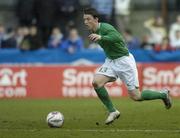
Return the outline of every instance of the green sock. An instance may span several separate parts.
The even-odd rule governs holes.
[[[167,96],[166,95],[165,93],[161,93],[157,91],[146,90],[142,91],[141,95],[142,99],[143,100],[150,100],[159,99],[163,99]]]
[[[105,105],[109,112],[114,112],[115,110],[115,109],[111,101],[107,91],[104,87],[99,88],[95,89],[96,92],[98,96],[104,105]]]

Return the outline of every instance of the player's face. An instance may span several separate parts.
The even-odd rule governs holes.
[[[84,19],[84,23],[87,27],[89,30],[95,30],[97,28],[98,22],[98,18],[94,18],[92,15],[88,14],[84,14],[83,19]]]

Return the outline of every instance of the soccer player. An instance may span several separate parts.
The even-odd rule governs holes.
[[[133,56],[128,50],[126,46],[126,44],[121,34],[111,25],[107,23],[105,23],[99,22],[98,18],[98,14],[96,10],[92,8],[86,8],[83,15],[84,22],[88,29],[92,33],[88,36],[90,40],[98,43],[103,49],[107,57],[104,64],[101,66],[94,76],[94,79],[92,83],[95,90],[99,98],[105,106],[109,112],[109,114],[105,122],[107,125],[113,122],[114,120],[119,118],[120,114],[120,113],[113,105],[106,89],[104,86],[106,83],[114,81],[118,78],[119,78],[126,84],[130,98],[134,100],[135,101],[140,101],[149,100],[160,99],[164,102],[165,106],[168,110],[172,105],[169,93],[169,90],[165,89],[158,91],[144,90],[140,93],[139,87],[138,74],[134,57]]]

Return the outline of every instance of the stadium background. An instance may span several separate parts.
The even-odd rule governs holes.
[[[82,19],[82,9],[92,4],[90,0],[0,0],[0,110],[0,137],[28,137],[90,137],[94,136],[101,137],[166,137],[179,137],[180,128],[179,115],[179,110],[180,104],[179,100],[180,94],[180,36],[177,40],[177,45],[173,45],[171,38],[172,25],[175,23],[180,11],[180,4],[179,0],[117,0],[125,3],[120,13],[115,13],[115,0],[99,0],[101,4],[95,4],[102,13],[102,20],[112,23],[117,29],[121,31],[127,42],[131,53],[135,56],[137,63],[141,88],[157,89],[161,89],[165,87],[169,88],[174,101],[175,107],[171,110],[167,112],[162,109],[162,105],[157,101],[140,105],[131,103],[127,96],[127,91],[124,85],[119,81],[107,85],[110,94],[118,108],[122,109],[126,115],[122,119],[109,128],[102,125],[102,122],[96,123],[96,120],[103,120],[104,110],[101,112],[103,107],[99,102],[91,85],[93,74],[98,67],[104,62],[105,56],[102,50],[95,44],[86,39],[89,33],[84,27]],[[64,126],[59,134],[59,130],[49,130],[44,122],[44,119],[47,113],[54,110],[59,110],[63,112],[66,121]],[[72,49],[67,44],[63,49],[60,41],[65,41],[69,39],[69,33],[72,29],[76,30],[75,37],[84,43],[80,47],[76,46]],[[19,34],[17,30],[30,30],[32,26],[36,28],[39,34],[35,36],[36,42],[34,43],[22,33]],[[64,38],[54,45],[51,40],[52,33],[51,32],[54,27],[58,27]],[[165,30],[166,34],[160,33],[160,39],[153,41],[152,31],[156,34],[160,31]],[[154,23],[147,24],[160,17],[164,21],[160,26]],[[75,9],[69,11],[63,10],[71,6]],[[59,2],[58,7],[54,7],[53,2]],[[175,31],[180,31],[180,25],[179,25]],[[164,42],[164,39],[168,40],[168,43]],[[147,115],[152,116],[149,119]],[[54,11],[55,8],[60,10]],[[98,3],[98,0],[93,0]]]
[[[62,97],[87,97],[92,96],[94,92],[91,87],[91,83],[94,70],[101,64],[104,62],[105,56],[101,49],[95,44],[93,44],[87,40],[88,32],[84,28],[82,19],[82,9],[90,5],[94,6],[93,1],[88,0],[82,1],[72,0],[68,2],[60,0],[47,1],[45,2],[40,0],[36,1],[32,0],[25,2],[21,0],[1,0],[0,4],[1,16],[0,20],[1,26],[5,32],[1,31],[0,68],[0,98],[25,98],[31,97],[35,98]],[[170,37],[171,27],[176,20],[179,9],[179,2],[174,0],[173,1],[163,0],[144,1],[136,0],[132,1],[126,0],[120,4],[125,6],[116,7],[113,1],[103,1],[100,6],[98,5],[95,6],[100,11],[102,19],[115,25],[123,34],[128,44],[129,49],[134,56],[138,64],[139,71],[139,77],[142,88],[160,89],[164,87],[169,87],[172,91],[171,95],[177,97],[179,96],[180,84],[180,71],[179,66],[180,56],[179,45],[175,46],[171,46],[171,49],[167,48],[163,48],[163,37]],[[68,35],[71,28],[75,28],[78,32],[77,37],[81,39],[83,43],[81,47],[70,51],[67,45],[63,48],[60,44],[57,46],[49,46],[50,41],[52,34],[50,29],[54,27],[59,27],[63,35],[64,39],[69,39]],[[34,25],[41,34],[37,37],[41,44],[37,42],[33,43],[28,47],[25,35],[17,31],[25,27],[30,30],[30,28]],[[164,29],[167,33],[166,36],[162,36],[161,40],[148,40],[144,46],[143,38],[144,36],[151,37],[152,28],[158,29],[159,26]],[[147,27],[146,23],[153,18],[161,18],[165,21],[163,25]],[[116,85],[112,87],[117,95],[111,94],[118,96],[126,96],[126,90],[123,85],[118,88]],[[71,11],[65,10],[63,12],[63,8],[67,9],[71,6],[75,9]],[[123,23],[116,19],[118,18],[123,21],[124,18],[128,18]],[[95,0],[94,3],[99,5],[98,0]],[[116,13],[119,7],[121,13]],[[58,6],[52,5],[57,1]],[[75,78],[68,78],[73,74]],[[53,21],[56,17],[57,22]],[[65,91],[69,92],[66,96]],[[129,31],[130,35],[126,35]],[[72,81],[78,80],[78,82],[74,82]],[[61,8],[58,10],[54,9]],[[71,94],[75,96],[70,96]]]

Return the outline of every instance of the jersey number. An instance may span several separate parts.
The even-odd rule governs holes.
[[[109,68],[103,67],[99,69],[99,72],[103,72],[101,73],[107,72],[107,69]]]

